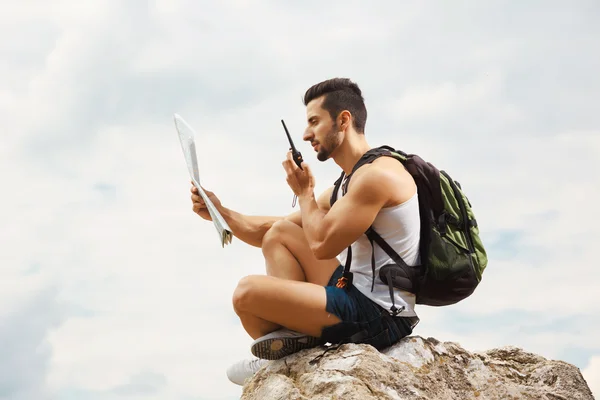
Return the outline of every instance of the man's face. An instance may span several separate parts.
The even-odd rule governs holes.
[[[327,160],[340,143],[340,138],[336,121],[333,121],[328,111],[321,107],[324,100],[323,96],[309,102],[306,109],[308,125],[303,136],[303,140],[310,141],[314,149],[317,153],[317,160],[322,161]]]

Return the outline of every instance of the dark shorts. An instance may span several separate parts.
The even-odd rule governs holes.
[[[341,323],[323,329],[321,339],[323,343],[364,343],[369,344],[380,350],[390,346],[412,333],[412,327],[416,318],[392,317],[388,312],[361,293],[357,288],[352,285],[347,289],[342,289],[335,286],[338,279],[343,273],[343,266],[340,265],[334,272],[325,288],[327,297],[326,310],[341,319]]]

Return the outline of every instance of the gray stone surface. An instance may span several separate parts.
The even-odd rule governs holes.
[[[324,352],[321,348],[305,350],[281,360],[274,361],[264,367],[251,379],[246,382],[241,399],[246,400],[263,400],[274,399],[289,400],[376,399],[413,400],[521,399],[542,400],[594,400],[591,392],[578,368],[565,362],[550,360],[515,347],[498,348],[481,353],[473,353],[452,342],[440,342],[432,338],[425,339],[418,336],[412,336],[381,352],[368,345],[347,344],[328,352],[315,364],[308,363]]]

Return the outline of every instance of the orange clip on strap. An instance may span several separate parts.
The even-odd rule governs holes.
[[[347,284],[348,280],[346,277],[340,277],[337,282],[336,285],[337,288],[345,288]]]

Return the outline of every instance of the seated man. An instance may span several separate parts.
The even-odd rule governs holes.
[[[287,174],[287,183],[297,197],[300,210],[285,217],[247,216],[226,208],[212,192],[206,191],[227,222],[237,238],[253,246],[261,247],[265,258],[267,275],[248,276],[241,279],[233,295],[233,306],[244,328],[254,340],[251,351],[258,358],[235,365],[228,370],[229,379],[240,385],[268,360],[277,359],[303,349],[326,343],[356,342],[370,344],[379,349],[390,346],[411,333],[418,320],[415,311],[415,294],[394,289],[394,305],[402,310],[397,316],[390,316],[391,299],[389,287],[377,278],[373,281],[372,256],[374,250],[375,277],[380,267],[390,262],[390,258],[376,243],[373,248],[364,233],[371,226],[410,266],[419,263],[420,218],[416,185],[412,177],[397,159],[382,157],[355,170],[345,193],[340,189],[335,204],[329,205],[333,186],[315,199],[314,190],[315,181],[307,162],[299,169],[289,153],[282,164]],[[311,143],[320,161],[332,159],[348,176],[362,155],[371,149],[364,135],[367,113],[359,86],[347,79],[336,78],[319,83],[307,90],[304,99],[308,123],[302,139]],[[211,218],[196,189],[192,187],[193,210],[206,220]],[[341,278],[350,245],[352,281],[345,286]]]

